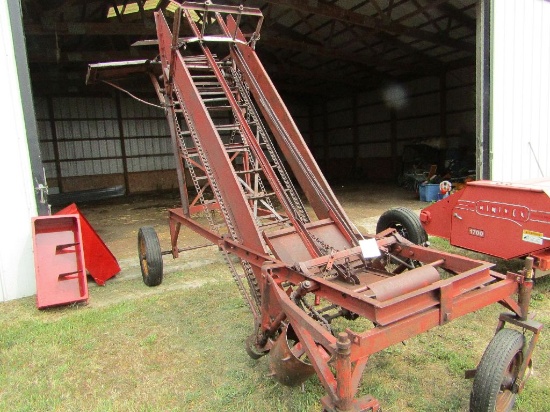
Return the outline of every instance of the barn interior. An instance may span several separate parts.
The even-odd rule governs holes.
[[[266,180],[272,188],[256,187],[247,193],[247,179],[236,180],[258,230],[233,236],[233,224],[245,215],[224,211],[223,202],[238,204],[239,190],[204,200],[202,189],[217,190],[202,158],[201,191],[188,185],[189,194],[202,204],[182,201],[169,123],[149,78],[142,73],[107,82],[89,81],[89,64],[138,61],[159,63],[154,13],[162,11],[171,25],[177,1],[163,0],[7,0],[16,9],[20,4],[26,46],[20,51],[28,61],[33,105],[23,90],[13,103],[35,113],[41,160],[32,164],[34,192],[16,179],[28,155],[6,150],[5,186],[10,202],[2,225],[7,235],[0,259],[0,302],[7,298],[0,312],[0,350],[2,354],[0,410],[165,411],[189,410],[276,411],[361,410],[328,403],[333,391],[317,379],[308,379],[294,389],[276,383],[270,357],[256,351],[258,309],[248,296],[259,299],[262,311],[270,304],[267,287],[260,293],[248,271],[248,261],[264,259],[262,270],[281,258],[276,253],[255,250],[246,243],[259,234],[266,243],[309,225],[301,238],[326,265],[314,281],[333,283],[337,304],[315,309],[329,300],[310,293],[301,278],[280,282],[282,302],[309,292],[304,323],[316,327],[287,334],[293,312],[264,316],[279,329],[270,339],[288,343],[301,340],[323,353],[316,337],[335,332],[337,356],[321,364],[329,378],[337,367],[336,379],[348,373],[341,330],[353,338],[353,347],[366,344],[356,332],[380,331],[383,337],[390,327],[345,308],[341,301],[359,292],[386,309],[399,294],[383,297],[349,270],[349,257],[344,257],[344,271],[333,263],[349,252],[332,246],[333,231],[323,239],[313,229],[349,221],[341,230],[366,240],[376,233],[381,244],[394,235],[379,229],[380,216],[399,209],[414,225],[410,231],[402,222],[390,222],[401,236],[420,232],[425,238],[391,256],[387,245],[369,276],[386,276],[396,288],[414,271],[438,278],[429,285],[418,284],[403,296],[419,295],[418,304],[436,305],[425,311],[403,299],[395,310],[405,321],[402,332],[425,327],[424,313],[442,327],[416,335],[395,334],[395,344],[372,354],[368,364],[353,360],[353,382],[360,402],[381,399],[385,410],[414,411],[467,410],[474,388],[485,388],[478,364],[485,357],[489,365],[509,353],[491,342],[489,356],[482,353],[509,317],[502,310],[526,313],[526,289],[533,284],[523,258],[506,260],[460,248],[415,224],[423,208],[449,204],[438,182],[450,180],[455,188],[466,180],[486,178],[485,136],[479,125],[490,127],[484,105],[491,96],[483,82],[494,73],[485,62],[489,35],[487,12],[497,0],[212,0],[213,4],[260,8],[265,19],[254,47],[331,187],[326,190],[298,190],[297,203],[284,205],[276,195],[276,179]],[[547,342],[538,342],[534,373],[530,356],[543,323],[550,322],[550,276],[545,276],[532,289],[530,319],[512,324],[517,352],[503,363],[502,376],[491,377],[496,394],[506,386],[507,411],[525,382],[513,376],[532,376],[516,406],[525,411],[545,410],[550,392],[550,377],[536,372],[550,367]],[[88,253],[80,228],[89,223],[121,271],[97,278],[91,264],[107,262],[96,252]],[[77,299],[40,306],[37,295],[60,296],[32,282],[47,279],[69,290],[66,280],[78,282]],[[220,175],[266,174],[265,169],[234,157]],[[38,249],[69,261],[74,255],[81,265],[69,271],[38,257]],[[452,268],[456,261],[481,263],[488,276]],[[301,203],[314,222],[280,212]],[[436,189],[434,202],[422,198],[420,184],[430,179]],[[423,266],[406,250],[442,254]],[[501,224],[493,248],[514,243]],[[24,209],[34,209],[34,198],[50,192],[31,222]],[[521,242],[543,242],[543,231],[524,231]],[[478,242],[486,232],[464,223],[471,239]],[[300,258],[284,262],[297,277]],[[455,304],[458,293],[468,297],[468,308]],[[437,221],[463,221],[463,212]],[[254,29],[243,16],[243,30],[248,36]],[[180,226],[188,205],[193,219]],[[34,243],[45,234],[53,236],[51,243]],[[180,102],[174,118],[182,120],[184,103]],[[517,303],[511,291],[516,288],[525,292]],[[59,230],[74,237],[61,241],[56,235]],[[43,164],[48,187],[41,186],[41,169]],[[34,144],[34,130],[27,129],[28,142]],[[243,111],[231,107],[230,121]],[[259,204],[271,195],[274,205]],[[148,281],[155,272],[162,284]],[[502,304],[486,307],[489,298]],[[324,329],[332,316],[334,329]],[[500,21],[495,33],[508,27]],[[298,242],[284,246],[293,252]]]
[[[424,180],[432,165],[437,165],[437,175],[459,180],[475,174],[476,86],[476,50],[478,2],[474,0],[336,0],[298,2],[286,0],[252,1],[226,1],[222,4],[260,7],[265,17],[256,50],[325,175],[332,182],[390,182],[414,189],[418,181]],[[173,5],[167,0],[88,1],[68,0],[23,0],[22,9],[29,65],[42,157],[51,194],[118,187],[126,194],[176,190],[177,181],[168,128],[163,111],[137,101],[127,93],[156,104],[156,96],[147,78],[118,82],[119,90],[105,84],[87,86],[85,81],[88,64],[92,63],[156,58],[156,48],[131,46],[137,41],[156,38],[153,12],[160,10],[171,20]]]

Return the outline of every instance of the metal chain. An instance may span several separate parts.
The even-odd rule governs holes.
[[[257,162],[256,158],[248,146],[243,150],[245,150],[248,156],[249,162],[249,166],[254,170],[257,166],[256,164]],[[249,109],[249,105],[246,101],[242,100],[246,110],[245,118],[248,123],[254,122],[254,119]],[[267,193],[265,189],[265,186],[258,172],[254,172],[254,178],[257,179],[258,185],[260,189],[263,193]],[[272,209],[274,208],[270,198],[268,197],[264,200]],[[232,69],[232,75],[234,79],[235,83],[239,87],[237,81],[235,78],[235,73]],[[244,96],[239,88],[241,99],[244,99]],[[258,200],[254,200],[257,205]],[[242,133],[241,136],[242,139]],[[257,218],[257,216],[254,217]]]
[[[241,259],[241,263],[244,270],[245,271],[245,275],[249,284],[249,287],[253,296],[255,302],[258,308],[261,307],[261,292],[260,288],[253,271],[252,267],[249,262]]]
[[[235,240],[239,240],[237,234],[233,218],[226,206],[214,176],[212,168],[209,164],[197,132],[191,119],[191,117],[179,93],[178,87],[174,87],[177,96],[190,133],[204,168],[209,180],[211,188],[223,214],[230,236]]]
[[[238,273],[237,269],[231,260],[230,254],[224,248],[221,251],[225,261],[230,270],[230,271],[239,291],[244,301],[248,303],[255,317],[260,313],[260,307],[261,303],[260,296],[260,291],[257,282],[251,285],[250,276],[248,273],[247,268],[251,269],[248,263],[240,259],[242,265],[244,270],[244,275],[249,285],[250,292],[248,292],[242,280],[242,276]],[[252,277],[255,282],[255,278],[252,272]],[[245,267],[244,263],[248,265]]]
[[[286,170],[283,166],[282,162],[262,122],[251,99],[249,87],[245,83],[242,77],[242,73],[235,67],[231,67],[232,74],[247,111],[256,126],[259,139],[265,146],[273,162],[276,166],[280,177],[288,191],[292,204],[294,205],[297,216],[302,223],[306,223],[310,221],[309,217],[301,200]]]
[[[243,149],[247,152],[249,160],[249,165],[253,170],[256,166],[255,165],[256,161],[250,148]],[[258,172],[255,172],[254,174],[258,181],[259,190],[267,194],[265,186]],[[272,208],[274,208],[270,198],[266,197],[264,201]],[[257,202],[257,200],[254,201]]]
[[[174,87],[175,92],[190,133],[206,173],[210,181],[210,185],[222,212],[228,230],[230,235],[233,240],[239,240],[237,234],[233,217],[226,206],[218,186],[211,167],[206,157],[198,135],[195,129],[189,113],[186,107],[178,89]],[[238,273],[235,267],[229,259],[224,252],[226,262],[241,294],[243,298],[249,305],[252,311],[257,313],[261,302],[261,293],[252,269],[249,263],[241,259],[241,263],[245,273],[256,308],[252,306],[252,304],[248,294],[243,287]],[[179,129],[178,134],[187,156],[190,156],[187,150],[181,134],[181,129]],[[201,196],[201,201],[204,202],[201,191],[199,189],[199,196]],[[210,213],[208,215],[211,220]]]
[[[298,300],[303,305],[302,309],[307,312],[308,310],[309,312],[309,316],[317,321],[325,328],[330,332],[332,333],[332,328],[328,320],[323,317],[312,305],[308,304],[304,298],[303,297]]]
[[[207,205],[204,196],[204,192],[197,177],[194,166],[190,161],[190,156],[189,151],[186,144],[180,124],[177,118],[177,113],[174,111],[172,111],[173,116],[172,116],[176,132],[178,139],[179,147],[183,155],[184,161],[187,162],[188,169],[193,182],[194,187],[197,192],[200,201],[202,205]],[[217,229],[211,214],[207,209],[206,214],[209,225],[213,231]],[[175,93],[183,112],[183,107],[179,93],[176,87],[174,86]],[[201,161],[204,166],[204,161],[202,158]]]
[[[321,246],[321,252],[326,255],[332,252],[338,252],[339,250],[328,244],[318,237],[313,234],[314,233],[309,232],[311,238]]]
[[[279,131],[288,148],[302,167],[306,178],[317,192],[321,199],[337,214],[340,219],[340,223],[344,226],[346,230],[353,240],[351,243],[358,244],[358,242],[351,226],[351,224],[345,215],[339,211],[339,207],[333,203],[332,197],[327,194],[323,189],[312,172],[308,167],[304,159],[272,109],[265,96],[261,95],[260,94],[258,103],[266,107],[267,111],[267,115]],[[254,77],[249,68],[245,67],[254,82]],[[237,54],[241,53],[235,49]]]

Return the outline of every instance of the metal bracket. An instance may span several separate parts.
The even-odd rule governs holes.
[[[452,294],[453,284],[449,283],[440,288],[440,325],[443,325],[447,323],[452,319],[453,301],[453,292]]]
[[[40,195],[40,203],[45,204],[47,203],[47,199],[48,191],[49,188],[47,184],[45,169],[43,168],[43,183],[36,181],[37,185],[37,186],[34,187],[35,191],[39,193]]]

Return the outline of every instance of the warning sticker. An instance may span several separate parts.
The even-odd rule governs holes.
[[[543,243],[544,238],[543,233],[527,230],[523,230],[522,240],[531,243],[542,245]]]

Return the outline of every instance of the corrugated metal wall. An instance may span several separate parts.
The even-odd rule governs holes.
[[[451,71],[442,77],[427,77],[350,97],[328,100],[310,107],[295,102],[288,105],[297,124],[328,177],[388,179],[399,172],[398,162],[405,146],[414,143],[426,143],[442,148],[460,147],[473,141],[475,130],[475,70],[470,68]],[[163,111],[117,94],[112,97],[44,97],[36,99],[36,109],[42,153],[49,185],[52,193],[125,185],[128,193],[177,188],[177,183],[168,127]],[[230,121],[225,118],[216,118],[214,122],[224,124]]]
[[[453,148],[468,145],[475,147],[475,68],[469,67],[448,72],[444,77],[429,77],[418,79],[399,85],[393,85],[352,97],[330,100],[314,106],[311,111],[311,144],[313,152],[322,165],[325,172],[329,177],[347,177],[380,179],[387,179],[396,173],[396,166],[405,146],[414,143],[425,143],[441,148]]]
[[[130,98],[116,94],[112,97],[37,97],[35,104],[42,156],[51,193],[102,188],[118,185],[124,185],[129,193],[144,192],[178,188],[173,154],[168,125],[163,110],[147,105]],[[307,108],[297,105],[290,105],[289,110],[295,115],[294,119],[307,138],[309,125]],[[227,124],[231,122],[225,113],[221,112],[212,118],[215,124]]]
[[[127,97],[67,97],[37,98],[35,105],[43,158],[49,185],[52,193],[105,187],[123,183],[130,192],[156,189],[154,182],[143,185],[137,183],[129,176],[136,173],[173,170],[175,166],[167,124],[163,111]],[[95,178],[80,179],[85,176]]]
[[[159,170],[166,170],[175,168],[174,160],[167,121],[162,111],[151,106],[145,105],[137,101],[125,98],[121,100],[122,129],[122,133],[125,137],[125,155],[127,159],[127,169],[129,173]]]
[[[492,44],[491,99],[491,123],[492,179],[500,181],[512,181],[550,176],[550,2],[542,0],[493,0],[492,8],[493,22],[491,34]]]
[[[475,126],[475,68],[465,68],[448,72],[444,77],[427,77],[348,97],[329,100],[308,107],[296,102],[290,103],[288,107],[307,142],[329,178],[367,178],[386,181],[400,172],[399,159],[405,146],[416,143],[425,143],[441,148],[456,148],[474,144]],[[52,193],[125,185],[128,193],[176,188],[177,184],[168,126],[162,110],[143,104],[123,95],[116,94],[111,97],[45,97],[36,99],[36,108],[42,153],[49,185]],[[216,118],[213,122],[223,124],[230,122],[228,118]]]

